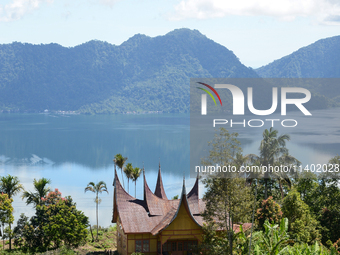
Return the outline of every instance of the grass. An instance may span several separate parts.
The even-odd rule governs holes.
[[[116,244],[117,237],[116,226],[111,226],[107,228],[103,228],[99,227],[98,236],[98,241],[94,240],[94,242],[92,242],[92,237],[90,231],[89,231],[85,245],[73,250],[78,254],[82,255],[89,254],[104,254],[105,249],[106,250],[111,250],[115,251],[117,248]],[[96,239],[97,232],[95,227],[93,227],[92,230],[94,239]]]

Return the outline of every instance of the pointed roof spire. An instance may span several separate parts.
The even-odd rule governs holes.
[[[125,203],[124,201],[135,200],[135,198],[129,195],[122,186],[119,180],[118,175],[116,169],[115,170],[114,189],[114,193],[113,198],[114,200],[113,205],[114,203],[114,209],[112,222],[115,223],[117,222],[118,212],[118,207],[123,208],[124,206],[125,205],[121,205]],[[120,206],[118,205],[121,204]]]
[[[161,231],[167,228],[176,218],[181,208],[183,205],[188,215],[194,223],[198,225],[198,226],[202,226],[202,224],[199,224],[197,220],[195,218],[191,210],[187,197],[186,193],[185,180],[185,175],[183,175],[183,185],[180,200],[178,206],[177,204],[177,209],[172,209],[164,218],[151,232],[154,235],[158,234]]]
[[[187,196],[188,198],[188,199],[192,197],[195,197],[195,199],[199,199],[199,175],[197,175],[195,183],[193,187],[190,192],[189,192]]]
[[[146,188],[147,184],[145,174],[144,165],[144,161],[143,164],[143,183],[144,181],[143,190],[144,195],[143,198],[146,203],[147,198],[146,200]]]
[[[185,182],[185,174],[183,171],[183,183],[182,194],[186,195],[186,191]]]
[[[164,215],[170,210],[171,206],[170,202],[169,200],[160,198],[155,195],[150,189],[147,183],[146,178],[144,173],[144,201],[146,202],[148,211],[150,214],[151,215]]]
[[[155,190],[154,194],[158,197],[164,199],[168,199],[165,192],[162,180],[161,171],[161,166],[159,161],[159,168],[157,181]]]
[[[187,195],[188,202],[190,207],[193,214],[198,214],[200,213],[200,209],[199,192],[199,175],[197,175],[195,183],[193,187],[189,193]]]

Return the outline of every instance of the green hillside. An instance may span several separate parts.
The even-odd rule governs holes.
[[[333,37],[320,40],[308,46],[302,48],[289,55],[260,68],[256,69],[256,71],[261,77],[268,78],[340,78],[340,36]]]
[[[209,39],[196,30],[182,29],[177,29],[165,35],[152,38],[144,35],[138,34],[118,46],[99,41],[91,41],[75,47],[69,48],[63,47],[57,44],[37,45],[18,43],[0,45],[0,109],[24,112],[40,112],[46,110],[78,110],[82,113],[123,113],[131,111],[189,112],[189,80],[193,77],[258,77],[255,71],[241,64],[233,52]]]

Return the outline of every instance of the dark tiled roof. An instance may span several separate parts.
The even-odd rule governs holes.
[[[154,215],[163,216],[167,214],[172,208],[172,204],[169,200],[160,198],[153,194],[148,185],[146,181],[145,174],[143,174],[144,180],[144,201],[146,202],[150,215]]]
[[[156,234],[164,228],[164,227],[169,225],[175,216],[177,212],[177,209],[173,207],[169,211],[157,225],[152,229],[151,233],[154,235]]]
[[[154,236],[165,228],[176,218],[180,205],[183,203],[191,217],[198,225],[203,226],[203,218],[201,215],[205,208],[205,204],[199,197],[199,180],[197,179],[191,191],[187,194],[186,194],[184,182],[180,200],[168,200],[165,194],[162,182],[160,170],[159,170],[155,194],[158,189],[160,191],[157,195],[152,193],[146,181],[145,175],[143,172],[144,184],[144,200],[140,200],[133,197],[126,192],[120,183],[117,173],[115,173],[114,188],[114,206],[112,223],[116,223],[119,217],[124,233],[152,233]],[[235,225],[233,229],[239,231],[239,225]],[[248,223],[243,225],[245,230],[249,228]]]
[[[125,191],[121,185],[116,173],[115,181],[114,196],[114,211],[113,218],[112,222],[117,222],[119,216],[122,227],[125,233],[150,233],[154,226],[158,224],[162,220],[163,216],[149,216],[148,209],[146,201],[137,199],[131,196]]]

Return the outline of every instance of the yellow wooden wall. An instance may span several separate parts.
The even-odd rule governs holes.
[[[195,223],[189,214],[189,213],[182,202],[176,218],[173,221],[166,229],[162,231],[162,243],[164,243],[168,240],[181,240],[179,239],[188,240],[195,240],[202,241],[202,236],[203,232],[201,227]]]
[[[129,255],[134,252],[135,252],[135,240],[149,240],[150,250],[150,252],[145,254],[156,255],[157,253],[157,236],[153,236],[152,234],[148,233],[144,233],[142,234],[129,234],[127,235],[128,249],[128,253]]]

